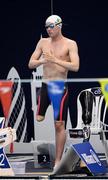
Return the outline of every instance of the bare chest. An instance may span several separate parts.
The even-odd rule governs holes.
[[[43,47],[43,51],[49,53],[53,54],[55,57],[68,61],[69,59],[69,53],[68,48],[65,44],[61,43],[55,44],[46,43]]]

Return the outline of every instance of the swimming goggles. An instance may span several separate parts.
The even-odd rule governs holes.
[[[61,22],[55,24],[54,23],[48,24],[50,25],[45,25],[45,28],[48,29],[48,28],[52,29],[56,26],[60,24]]]

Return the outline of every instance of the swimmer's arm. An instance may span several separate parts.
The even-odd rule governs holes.
[[[55,63],[71,71],[73,71],[77,72],[79,69],[79,61],[78,48],[76,42],[71,41],[73,42],[69,43],[69,52],[70,62],[59,60],[61,59],[55,58]]]
[[[39,66],[45,63],[46,63],[44,59],[42,58],[40,58],[42,54],[42,38],[38,43],[35,50],[31,56],[30,61],[29,59],[28,67],[31,69],[37,68]]]

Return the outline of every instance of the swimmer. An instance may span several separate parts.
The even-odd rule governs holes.
[[[57,80],[62,79],[62,80],[67,78],[67,74],[69,70],[70,71],[76,72],[79,70],[80,62],[79,63],[78,47],[76,41],[70,39],[66,37],[62,34],[62,27],[63,23],[61,18],[57,15],[51,15],[46,19],[45,23],[45,27],[49,37],[40,39],[36,46],[36,48],[32,54],[29,61],[28,66],[31,69],[37,68],[38,66],[43,65],[43,79],[46,79],[51,82]],[[68,88],[66,84],[64,82],[64,86],[61,92],[62,94],[61,99],[59,100],[58,96],[55,96],[56,100],[56,104],[59,102],[60,105],[57,112],[58,114],[54,117],[55,131],[56,151],[55,162],[55,166],[57,166],[61,160],[64,149],[64,147],[66,140],[65,120],[67,115],[68,92]],[[45,114],[48,107],[51,102],[51,100],[48,94],[48,83],[42,83],[39,99],[37,116],[36,118],[39,122],[43,120],[44,120]],[[60,88],[59,84],[55,84],[53,82],[54,88],[60,89]],[[43,57],[40,59],[41,55]],[[55,106],[54,108],[53,106],[54,110],[55,112]]]

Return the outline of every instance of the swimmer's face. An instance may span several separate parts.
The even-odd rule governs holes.
[[[45,27],[47,32],[49,36],[52,36],[56,34],[61,28],[56,25],[59,25],[61,23],[54,24],[56,23],[54,23],[49,22],[45,24]]]

